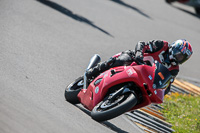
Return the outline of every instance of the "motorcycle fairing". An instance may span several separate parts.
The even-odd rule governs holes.
[[[92,110],[96,104],[97,105],[100,101],[102,101],[108,90],[110,88],[113,86],[123,83],[128,82],[134,82],[137,86],[142,88],[143,87],[143,82],[145,82],[143,76],[139,75],[139,77],[135,67],[139,67],[137,66],[121,66],[119,67],[112,68],[108,70],[101,74],[91,82],[87,89],[82,89],[78,95],[78,97],[81,102],[87,109]],[[153,69],[152,67],[145,65],[141,65],[141,68],[145,69],[143,70],[145,71],[146,67],[150,67],[148,68]],[[100,78],[101,82],[95,85],[95,84]],[[149,74],[150,72],[153,77],[153,70],[148,72]],[[144,93],[145,95],[149,95],[145,92]],[[112,71],[114,71],[114,75],[113,73]],[[143,68],[144,66],[145,68]],[[152,82],[151,80],[150,82]]]
[[[92,81],[89,85],[87,89],[83,89],[79,92],[78,97],[80,101],[87,109],[92,110],[99,102],[103,100],[109,89],[110,88],[121,83],[132,82],[138,87],[139,87],[142,93],[143,100],[140,104],[136,105],[133,109],[137,109],[148,105],[152,103],[163,103],[164,93],[165,89],[157,87],[164,87],[166,88],[169,83],[169,79],[170,75],[166,72],[165,74],[166,69],[158,62],[153,64],[151,65],[153,66],[146,65],[124,66],[117,67],[113,68],[110,69],[101,74]],[[159,78],[164,80],[166,82],[162,82],[162,85],[159,86],[160,82]],[[146,89],[144,85],[145,84],[147,85]],[[156,87],[154,87],[155,85],[156,83]]]

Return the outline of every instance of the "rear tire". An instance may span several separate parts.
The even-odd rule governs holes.
[[[125,94],[121,96],[115,101],[117,103],[110,103],[114,105],[107,105],[108,101],[108,97],[107,97],[101,102],[94,107],[91,113],[91,116],[94,120],[99,121],[103,121],[111,119],[120,115],[128,111],[137,104],[137,99],[133,93],[127,93],[129,94]],[[108,108],[105,107],[107,106]],[[121,101],[120,99],[121,97]],[[113,107],[110,107],[111,106]],[[105,108],[102,108],[103,107]]]
[[[66,87],[64,97],[65,95],[65,99],[69,102],[73,104],[77,104],[80,103],[80,102],[77,96],[80,91],[83,87],[83,76],[78,78],[68,86]]]

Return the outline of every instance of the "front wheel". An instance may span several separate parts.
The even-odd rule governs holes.
[[[69,102],[73,104],[77,104],[80,103],[80,102],[77,96],[80,91],[83,87],[83,76],[78,78],[77,79],[68,86],[67,86],[65,90],[65,94],[63,95],[65,95],[65,99]]]
[[[107,97],[101,102],[94,107],[91,113],[91,116],[94,120],[99,121],[103,121],[111,119],[120,115],[128,111],[137,104],[137,99],[133,93],[128,93],[124,94],[115,98],[115,100],[109,100],[109,97]]]

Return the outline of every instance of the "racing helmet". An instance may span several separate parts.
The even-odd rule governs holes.
[[[188,60],[191,56],[193,52],[192,49],[191,44],[187,41],[183,39],[179,39],[181,40],[178,40],[172,43],[172,45],[171,43],[169,47],[170,59],[174,60],[176,63],[181,64]]]

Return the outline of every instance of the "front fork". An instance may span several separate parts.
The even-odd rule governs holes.
[[[115,92],[110,94],[108,98],[108,100],[112,101],[111,102],[115,100],[117,97],[126,93],[133,93],[137,98],[137,96],[134,91],[129,88],[132,86],[132,83],[128,83],[128,84],[124,86]]]
[[[83,84],[83,89],[86,89],[88,85],[88,83],[87,83],[87,76],[86,76],[86,72],[84,73],[84,84]],[[87,70],[86,70],[87,71]]]

